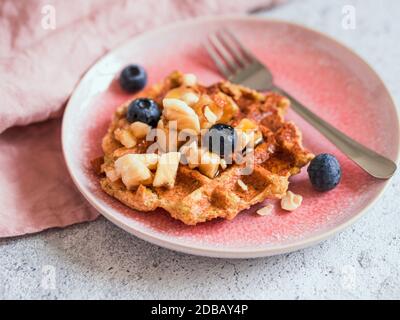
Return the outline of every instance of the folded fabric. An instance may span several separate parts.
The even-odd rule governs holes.
[[[51,227],[60,227],[79,222],[95,219],[98,213],[87,204],[71,182],[62,157],[60,141],[60,120],[54,120],[38,124],[32,124],[60,116],[69,96],[84,73],[98,58],[120,43],[138,33],[160,25],[199,15],[244,12],[277,4],[278,0],[255,0],[237,1],[215,0],[142,0],[131,1],[121,0],[44,0],[26,1],[0,0],[0,96],[1,100],[0,111],[0,237],[14,236],[38,231]]]

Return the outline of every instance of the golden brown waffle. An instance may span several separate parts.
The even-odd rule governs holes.
[[[283,116],[290,103],[287,99],[275,93],[262,94],[253,90],[225,81],[213,85],[209,87],[197,86],[196,90],[202,93],[206,93],[215,100],[222,93],[232,98],[240,108],[239,114],[228,123],[234,126],[243,118],[254,120],[258,125],[263,135],[264,141],[254,149],[254,171],[249,175],[242,175],[243,164],[232,164],[212,180],[195,169],[191,169],[185,165],[179,165],[176,181],[172,189],[140,185],[136,190],[128,190],[120,179],[113,182],[103,175],[99,178],[103,190],[129,207],[142,211],[151,211],[159,207],[168,211],[173,218],[178,219],[188,225],[192,225],[219,217],[228,219],[232,219],[241,211],[268,198],[280,198],[287,193],[289,176],[299,173],[302,167],[312,159],[313,155],[302,147],[302,140],[301,133],[292,122],[285,122]],[[103,139],[104,162],[102,166],[102,171],[114,165],[114,161],[119,157],[127,153],[145,153],[150,142],[141,141],[134,148],[128,149],[122,146],[114,137],[114,130],[127,125],[125,115],[129,101],[117,109],[114,118],[106,135]],[[163,98],[168,91],[182,84],[182,73],[174,72],[162,83],[142,92],[139,96],[153,98],[161,107]],[[238,179],[244,182],[248,189],[244,191],[237,183]]]

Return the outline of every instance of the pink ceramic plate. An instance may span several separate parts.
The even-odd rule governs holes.
[[[90,167],[90,160],[101,155],[100,144],[115,108],[130,97],[120,90],[115,78],[122,67],[129,63],[139,63],[148,70],[150,84],[160,80],[171,71],[176,69],[197,74],[201,82],[210,83],[220,78],[202,46],[208,33],[224,26],[230,29],[263,61],[271,68],[278,84],[290,92],[314,111],[350,136],[394,160],[397,160],[399,145],[399,123],[395,107],[383,83],[369,66],[348,49],[321,34],[293,24],[256,18],[230,16],[219,18],[203,18],[176,24],[147,33],[132,39],[108,54],[92,67],[77,87],[70,100],[64,116],[62,137],[64,153],[69,170],[77,186],[90,203],[107,218],[130,233],[158,245],[179,251],[206,256],[239,258],[264,256],[287,252],[311,245],[323,240],[353,223],[380,195],[387,182],[373,179],[351,162],[316,131],[291,112],[287,116],[296,122],[303,132],[305,146],[316,154],[326,152],[336,155],[342,165],[343,175],[341,184],[333,191],[326,193],[315,192],[311,187],[305,170],[291,180],[290,189],[304,197],[303,205],[295,212],[289,213],[282,211],[277,204],[271,215],[262,217],[255,213],[257,206],[238,215],[233,221],[217,220],[194,226],[187,226],[171,218],[162,210],[149,213],[137,212],[126,207],[102,191]]]

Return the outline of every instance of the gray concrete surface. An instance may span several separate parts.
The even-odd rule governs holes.
[[[17,238],[0,240],[0,298],[17,298],[97,299],[104,298],[117,299],[196,298],[201,299],[278,298],[301,299],[349,298],[400,299],[400,173],[390,181],[390,186],[378,202],[352,227],[319,245],[290,254],[252,260],[223,260],[198,257],[177,253],[149,244],[126,233],[102,218],[94,222]],[[262,15],[301,23],[331,35],[353,49],[370,63],[385,81],[398,106],[400,105],[400,0],[373,0],[351,1],[293,0],[287,4]],[[342,7],[350,4],[356,8],[356,28],[348,30],[342,27]]]

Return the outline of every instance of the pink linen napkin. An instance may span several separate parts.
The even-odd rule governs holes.
[[[71,224],[95,219],[99,214],[90,207],[75,188],[67,172],[61,151],[60,134],[60,120],[51,120],[37,124],[33,123],[59,117],[71,92],[83,74],[98,58],[117,45],[132,36],[156,26],[199,15],[246,12],[275,5],[280,0],[249,0],[237,1],[215,0],[85,0],[38,0],[26,1],[0,0],[0,204],[0,238],[41,231],[51,227],[63,227]]]

